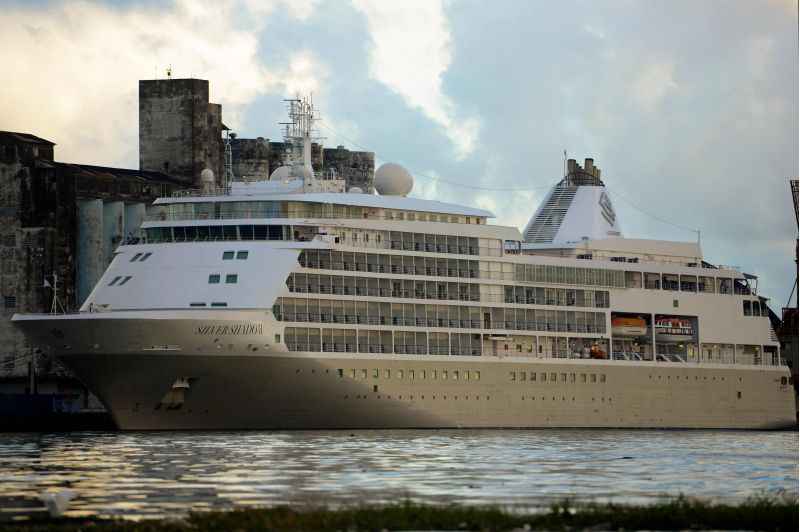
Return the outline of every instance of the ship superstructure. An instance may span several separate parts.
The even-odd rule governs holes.
[[[335,175],[315,175],[307,159],[314,116],[310,102],[292,99],[286,136],[295,147],[267,182],[235,183],[217,191],[210,183],[204,190],[155,201],[137,239],[125,242],[78,314],[16,315],[14,321],[38,343],[49,345],[107,405],[121,429],[223,428],[544,427],[683,427],[780,428],[795,423],[791,388],[767,314],[766,300],[756,293],[755,277],[704,262],[699,244],[622,239],[614,211],[593,161],[573,163],[522,233],[516,228],[488,224],[490,211],[408,197],[414,179],[398,165],[387,164],[376,171],[377,196],[347,189]]]

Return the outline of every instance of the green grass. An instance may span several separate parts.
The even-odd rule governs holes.
[[[339,509],[315,508],[294,509],[286,506],[269,508],[193,513],[181,520],[153,520],[134,522],[117,520],[69,519],[38,521],[0,525],[0,529],[17,532],[113,531],[136,532],[182,532],[276,530],[500,530],[527,529],[568,530],[594,528],[606,530],[633,530],[640,529],[677,530],[681,529],[798,530],[798,501],[791,497],[752,497],[739,504],[712,503],[680,497],[648,505],[631,505],[608,503],[577,503],[565,500],[536,512],[524,513],[505,510],[499,507],[477,507],[456,505],[436,506],[409,502],[382,506],[352,506]]]

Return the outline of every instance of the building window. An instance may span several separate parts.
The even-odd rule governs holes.
[[[224,251],[223,254],[223,260],[233,260],[235,255],[234,251]]]
[[[138,260],[142,255],[142,253],[136,253],[130,260],[130,262],[133,262]]]
[[[113,286],[119,282],[122,278],[122,276],[117,276],[107,285],[109,286]]]
[[[4,296],[4,307],[7,309],[11,309],[16,308],[17,305],[16,296]]]
[[[275,341],[276,343],[280,343],[281,341],[281,335],[279,334],[275,334]]]
[[[127,283],[132,277],[133,276],[125,276],[122,280],[118,285],[119,286],[121,286]]]
[[[211,305],[211,307],[227,307],[227,303],[225,302],[212,302]]]
[[[220,274],[210,274],[208,279],[208,283],[211,284],[219,284],[220,282],[220,278],[221,278]]]
[[[678,308],[679,306],[679,300],[675,299],[673,301],[673,306],[674,308]]]
[[[238,251],[236,255],[236,259],[239,260],[245,260],[248,258],[249,252],[245,250],[246,251]]]
[[[226,277],[226,284],[236,284],[238,281],[238,275],[236,274],[227,274]]]

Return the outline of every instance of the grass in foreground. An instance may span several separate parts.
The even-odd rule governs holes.
[[[798,501],[794,499],[757,497],[738,504],[718,504],[680,497],[650,505],[634,505],[587,503],[577,503],[567,500],[550,506],[548,510],[526,514],[506,511],[499,507],[437,506],[406,502],[394,505],[352,507],[334,510],[323,508],[294,509],[284,506],[272,508],[193,513],[184,519],[135,522],[82,519],[64,519],[0,525],[0,529],[18,532],[113,531],[136,532],[182,532],[276,530],[521,530],[533,529],[566,530],[594,528],[600,530],[638,529],[659,530],[695,529],[740,530],[798,530]]]

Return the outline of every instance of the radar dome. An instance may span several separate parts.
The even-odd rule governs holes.
[[[393,163],[385,163],[376,170],[374,180],[374,186],[378,193],[382,195],[401,196],[405,196],[412,190],[414,183],[413,178],[403,166]]]
[[[288,166],[280,166],[274,170],[271,174],[269,178],[272,181],[281,181],[289,178],[291,173],[291,168]]]
[[[200,176],[202,182],[205,183],[213,183],[214,181],[214,171],[208,168],[206,168],[201,171]]]
[[[351,187],[348,191],[349,193],[358,194],[362,194],[363,192],[363,191],[360,187],[354,186],[355,187]]]

